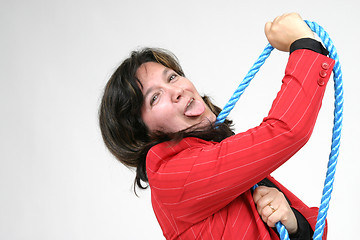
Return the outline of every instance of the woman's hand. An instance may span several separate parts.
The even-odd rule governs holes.
[[[270,227],[275,227],[275,225],[279,220],[284,225],[290,235],[291,234],[296,233],[298,229],[297,221],[294,213],[288,203],[283,193],[282,193],[275,188],[262,186],[258,186],[255,190],[253,194],[253,198],[255,203],[257,207],[257,210],[263,221]]]
[[[270,44],[275,48],[281,51],[289,52],[291,44],[296,40],[302,38],[314,38],[314,34],[308,26],[303,20],[299,14],[295,13],[285,14],[277,17],[271,22],[267,22],[265,26],[265,34]]]

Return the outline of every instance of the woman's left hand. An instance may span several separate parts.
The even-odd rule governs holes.
[[[290,235],[297,232],[298,226],[297,221],[295,215],[287,201],[283,193],[279,191],[275,188],[262,186],[258,186],[255,190],[253,194],[253,198],[255,203],[257,207],[257,210],[263,221],[270,227],[275,227],[275,224],[279,221],[284,225]]]

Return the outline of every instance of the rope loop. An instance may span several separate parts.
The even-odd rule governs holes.
[[[312,31],[316,33],[322,41],[324,45],[329,52],[329,57],[336,61],[333,68],[334,90],[335,99],[334,108],[334,118],[332,136],[332,141],[325,181],[323,191],[313,238],[314,240],[318,240],[322,238],[325,225],[325,222],[333,188],[334,178],[339,151],[342,126],[343,112],[343,104],[344,100],[343,95],[343,88],[342,73],[338,55],[335,47],[327,32],[319,25],[317,23],[306,20],[305,21]],[[271,52],[274,48],[269,44],[268,44],[247,74],[223,109],[217,117],[216,124],[223,123],[230,112],[234,108],[236,103],[246,88],[269,56]],[[278,222],[276,226],[281,239],[286,240],[290,238],[284,225]],[[257,185],[252,188],[256,189]]]

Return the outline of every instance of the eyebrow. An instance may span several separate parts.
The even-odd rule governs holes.
[[[153,91],[153,87],[149,87],[151,88],[148,88],[144,95],[144,99],[146,99],[149,94]],[[166,67],[165,68],[162,73],[163,78],[164,78],[166,77],[168,73],[171,69],[170,69]]]
[[[153,91],[153,87],[149,87],[151,88],[148,88],[144,95],[144,99],[147,99],[147,96]]]

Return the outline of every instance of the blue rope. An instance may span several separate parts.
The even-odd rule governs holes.
[[[310,29],[318,35],[329,52],[329,56],[335,61],[333,72],[335,95],[334,123],[331,148],[325,182],[320,206],[314,233],[313,238],[314,240],[318,240],[322,238],[325,225],[325,222],[333,188],[334,177],[336,168],[337,160],[339,153],[340,142],[343,114],[343,90],[342,73],[338,55],[331,39],[326,31],[320,26],[317,23],[305,20]],[[216,124],[223,123],[250,82],[268,57],[274,48],[269,43],[262,53],[233,94],[228,102],[220,113],[217,118]],[[282,240],[287,240],[289,237],[287,230],[279,221],[276,226]],[[254,190],[257,186],[256,184],[253,188]]]

